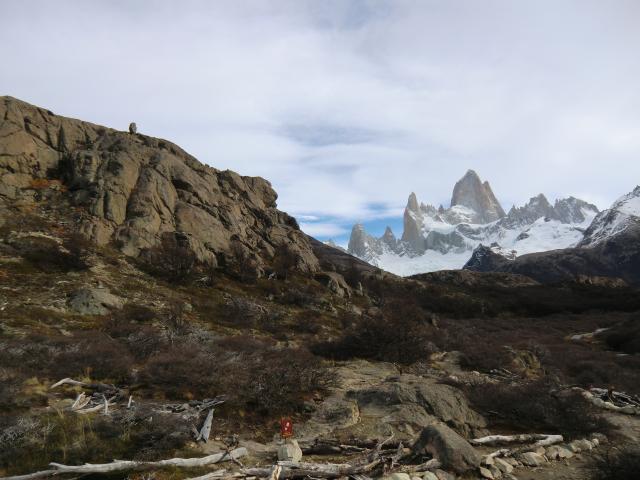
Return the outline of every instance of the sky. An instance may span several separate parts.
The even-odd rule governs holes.
[[[573,195],[605,208],[640,182],[640,4],[637,0],[436,1],[296,0],[142,1],[138,0],[1,0],[0,5],[0,95],[10,95],[65,115],[124,130],[134,120],[140,133],[171,139],[210,166],[268,178],[279,194],[278,207],[294,215],[308,234],[346,244],[352,224],[359,222],[378,235],[388,223],[400,236],[402,211],[412,190],[425,203],[448,206],[453,185],[470,167],[489,182],[505,210],[543,191],[550,200]]]

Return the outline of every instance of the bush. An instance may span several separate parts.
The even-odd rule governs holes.
[[[539,380],[520,385],[516,384],[492,383],[466,387],[466,393],[473,406],[488,417],[492,417],[497,424],[530,432],[558,433],[568,438],[582,438],[594,433],[608,433],[613,427],[605,420],[599,416],[592,405],[577,392],[557,392],[555,384],[545,380]]]
[[[142,384],[156,393],[171,399],[211,398],[226,393],[223,386],[224,376],[228,374],[224,369],[218,352],[206,350],[196,343],[188,342],[182,342],[161,350],[151,356],[139,374],[139,379]]]
[[[409,302],[392,301],[385,305],[381,315],[370,316],[366,315],[359,319],[355,320],[342,337],[334,341],[316,344],[313,349],[315,353],[339,360],[345,360],[351,358],[360,358],[391,362],[407,365],[426,360],[437,348],[433,342],[436,335],[426,313],[416,305]]]
[[[601,454],[597,455],[595,459],[590,465],[591,474],[590,478],[593,480],[637,480],[640,472],[640,448],[636,447],[628,447],[624,449],[610,449]]]
[[[93,332],[83,336],[77,337],[64,345],[64,351],[55,356],[55,360],[49,362],[48,372],[53,378],[76,377],[84,375],[99,380],[105,380],[125,383],[129,381],[133,358],[126,346],[104,335],[97,335]]]
[[[302,411],[305,399],[314,393],[326,390],[334,380],[334,373],[307,351],[296,349],[277,349],[249,337],[227,337],[206,347],[192,342],[178,344],[151,357],[140,373],[140,379],[145,386],[170,398],[190,399],[195,398],[211,398],[221,394],[229,396],[226,407],[250,413],[258,417],[296,413]]]
[[[621,325],[615,327],[604,333],[604,340],[608,347],[614,350],[630,354],[640,353],[640,318],[631,318]]]
[[[273,267],[278,279],[285,280],[287,279],[290,272],[296,268],[299,258],[298,254],[287,244],[281,244],[276,250],[273,261]]]
[[[87,269],[89,266],[88,260],[94,249],[93,244],[85,237],[78,233],[72,233],[64,239],[61,246],[54,240],[46,238],[28,238],[20,247],[22,257],[39,269],[44,271],[51,270],[57,270],[65,272],[74,270],[78,271]]]
[[[238,387],[236,394],[238,399],[250,409],[263,416],[298,413],[302,410],[305,395],[324,391],[334,383],[335,379],[333,372],[322,366],[318,358],[304,350],[294,349],[278,350],[269,348],[260,355],[252,355],[244,367],[249,374],[248,380]]]
[[[159,244],[144,251],[141,257],[143,269],[152,275],[163,278],[173,283],[183,283],[189,279],[194,272],[197,265],[197,257],[185,239],[180,238],[178,234],[168,232],[162,235],[162,236]]]

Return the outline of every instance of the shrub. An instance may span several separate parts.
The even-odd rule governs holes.
[[[242,243],[236,236],[232,240],[230,248],[231,250],[231,257],[229,260],[224,262],[226,272],[231,276],[239,281],[247,283],[255,283],[258,279],[260,275],[260,269],[258,268],[258,264],[250,250],[242,244]]]
[[[299,257],[295,251],[287,244],[281,244],[277,249],[274,256],[273,263],[274,270],[278,279],[286,280],[290,272],[295,269],[299,261]]]
[[[222,384],[224,376],[229,374],[220,363],[218,356],[214,353],[206,352],[197,345],[190,343],[181,343],[159,351],[151,356],[140,373],[139,379],[146,387],[169,398],[176,399],[207,398],[226,393]]]
[[[65,237],[61,245],[54,240],[46,238],[40,238],[32,237],[27,239],[20,247],[22,257],[39,269],[44,271],[51,270],[67,271],[78,270],[84,270],[89,267],[88,258],[93,253],[94,247],[92,243],[85,237],[77,232]]]
[[[335,379],[333,372],[322,365],[317,357],[304,350],[294,349],[278,350],[269,348],[260,355],[252,355],[245,367],[250,374],[248,381],[239,386],[236,395],[246,406],[262,416],[297,413],[302,410],[305,395],[324,391],[334,383]]]
[[[207,346],[191,342],[177,344],[152,356],[140,373],[140,379],[145,386],[157,392],[163,392],[166,397],[186,399],[197,398],[209,398],[219,395],[229,396],[226,407],[249,413],[262,418],[279,414],[290,414],[302,411],[305,398],[316,392],[322,392],[332,385],[335,377],[333,371],[325,367],[318,358],[307,351],[296,349],[278,349],[249,337],[240,336],[225,338]]]
[[[588,467],[590,471],[592,480],[637,480],[640,469],[640,449],[636,446],[619,449],[609,449],[602,453],[596,456],[594,461]]]
[[[54,361],[49,361],[48,372],[53,378],[75,377],[86,375],[98,380],[106,380],[126,383],[129,379],[131,366],[133,362],[132,356],[127,348],[122,344],[104,335],[96,335],[94,331],[84,336],[80,336],[66,343],[64,351],[55,356]]]
[[[582,438],[593,433],[607,433],[613,428],[608,422],[599,416],[592,405],[577,392],[556,392],[554,383],[544,380],[540,380],[520,385],[516,384],[490,383],[466,387],[466,393],[474,407],[489,417],[494,417],[495,423],[529,432],[536,431],[561,434],[569,438]]]
[[[393,301],[385,305],[381,315],[370,316],[366,315],[359,319],[355,320],[342,337],[335,341],[316,344],[313,349],[316,353],[336,359],[341,360],[352,358],[361,358],[385,361],[408,365],[427,359],[430,354],[438,349],[433,342],[435,335],[435,329],[429,324],[429,320],[425,312],[416,305],[410,302]]]
[[[615,327],[604,333],[604,340],[608,347],[614,350],[630,354],[640,353],[640,318],[631,318],[621,325]]]
[[[194,272],[197,265],[197,257],[186,241],[174,233],[167,232],[162,236],[159,244],[144,251],[141,257],[143,269],[152,275],[163,278],[173,283],[182,283],[188,280]]]

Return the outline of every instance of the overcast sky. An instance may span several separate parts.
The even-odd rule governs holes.
[[[132,1],[0,0],[0,94],[11,95],[63,114],[123,129],[136,120],[140,132],[173,140],[210,166],[268,178],[279,193],[279,207],[296,216],[306,231],[322,239],[333,237],[343,242],[354,221],[363,222],[377,232],[386,223],[397,225],[409,193],[414,190],[422,202],[448,205],[454,182],[471,167],[489,181],[505,209],[543,191],[551,200],[571,194],[605,207],[640,182],[640,0],[427,1],[301,0]]]

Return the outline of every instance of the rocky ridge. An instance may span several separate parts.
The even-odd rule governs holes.
[[[174,235],[193,250],[201,261],[215,265],[240,254],[252,258],[259,269],[270,261],[279,245],[285,244],[295,252],[299,270],[313,272],[319,267],[307,237],[299,229],[295,219],[276,208],[277,195],[268,181],[258,177],[241,176],[231,171],[221,171],[203,164],[173,143],[141,134],[132,134],[61,116],[10,97],[0,97],[0,208],[8,209],[10,205],[29,205],[39,196],[43,186],[59,180],[67,192],[71,205],[78,208],[76,219],[79,229],[91,240],[100,245],[112,243],[130,256],[138,256],[143,250],[158,244],[163,235]]]

